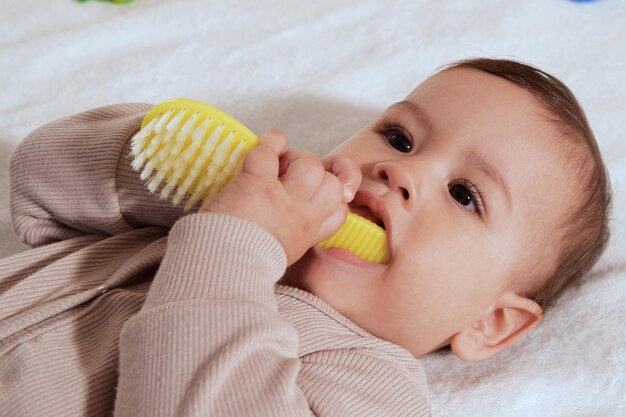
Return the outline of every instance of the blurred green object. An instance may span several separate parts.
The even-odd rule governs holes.
[[[129,3],[133,1],[134,0],[97,0],[100,1],[106,1],[120,4]],[[88,0],[76,0],[79,2],[85,2]]]

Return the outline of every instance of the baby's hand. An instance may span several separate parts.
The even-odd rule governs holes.
[[[250,151],[244,160],[242,172],[220,193],[204,202],[198,212],[211,212],[232,215],[252,221],[265,228],[277,238],[286,252],[288,266],[294,263],[311,247],[336,233],[346,220],[347,205],[343,200],[344,186],[335,174],[325,171],[323,164],[315,155],[307,151],[300,151],[289,148],[286,135],[278,129],[274,129],[261,136],[259,146]],[[336,168],[335,172],[342,171],[342,167]]]
[[[343,201],[346,203],[351,202],[362,181],[362,174],[359,168],[354,161],[344,156],[330,154],[321,159],[326,171],[334,174],[338,177],[344,188],[344,197]]]

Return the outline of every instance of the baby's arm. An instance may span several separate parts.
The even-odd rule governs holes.
[[[127,321],[121,330],[119,345],[120,358],[115,417],[254,416],[298,417],[310,415],[306,399],[296,385],[298,369],[298,336],[294,328],[278,314],[273,289],[274,284],[286,270],[286,256],[278,241],[266,230],[244,219],[215,213],[196,213],[181,218],[171,229],[168,238],[166,252],[140,312]]]
[[[146,104],[129,103],[102,107],[53,121],[35,130],[23,140],[12,154],[9,167],[10,183],[10,207],[14,231],[23,242],[33,247],[88,234],[102,234],[115,235],[138,227],[151,226],[171,227],[183,214],[184,201],[177,207],[173,207],[170,199],[160,200],[157,194],[150,194],[136,171],[130,167],[130,139],[138,131],[145,113],[151,106]]]
[[[262,140],[261,145],[249,154],[239,177],[216,197],[204,203],[199,212],[180,219],[170,231],[165,255],[140,312],[125,324],[120,335],[120,371],[115,410],[116,416],[176,416],[199,415],[226,416],[311,416],[308,400],[297,384],[300,362],[298,356],[298,335],[292,325],[279,315],[273,288],[288,265],[296,260],[311,246],[335,232],[343,222],[346,210],[340,181],[321,167],[321,162],[286,151],[286,138],[283,144]],[[279,154],[287,170],[279,178]],[[332,383],[332,373],[328,373],[321,382]]]
[[[366,416],[430,416],[426,397],[416,376],[366,352],[345,350],[321,352],[308,356],[303,364],[298,357],[298,334],[291,324],[278,314],[273,285],[283,275],[287,263],[285,252],[275,237],[254,223],[237,217],[212,213],[196,213],[180,219],[169,232],[166,253],[141,311],[125,323],[120,336],[120,360],[115,417],[256,416],[288,417],[311,416],[361,417]]]

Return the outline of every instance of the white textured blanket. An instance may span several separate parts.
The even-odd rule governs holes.
[[[10,152],[29,131],[52,119],[105,104],[130,101],[155,102],[174,97],[190,97],[207,101],[233,114],[258,133],[275,126],[285,129],[294,145],[311,149],[320,155],[370,121],[379,112],[402,97],[439,66],[470,55],[523,59],[563,79],[574,90],[587,112],[610,170],[615,196],[611,243],[605,255],[580,287],[568,290],[538,329],[518,345],[485,363],[464,363],[449,354],[435,354],[425,357],[436,416],[560,416],[626,416],[626,215],[626,141],[623,136],[626,113],[626,1],[603,0],[587,3],[565,0],[483,1],[372,0],[258,1],[138,0],[125,6],[97,1],[0,0],[0,257],[26,250],[11,231],[8,207],[8,164]]]

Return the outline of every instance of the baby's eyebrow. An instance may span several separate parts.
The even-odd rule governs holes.
[[[416,104],[407,100],[402,101],[398,102],[389,107],[389,109],[397,108],[402,111],[406,111],[410,112],[421,125],[425,127],[426,130],[432,130],[432,123],[430,119],[422,108]]]
[[[468,164],[476,166],[496,185],[497,185],[504,195],[507,208],[510,214],[512,205],[512,199],[509,187],[503,176],[494,165],[488,162],[479,154],[474,150],[471,149],[465,153],[465,160]]]

